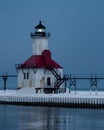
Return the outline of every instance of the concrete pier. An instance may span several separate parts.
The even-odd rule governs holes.
[[[22,94],[15,90],[16,91],[11,91],[10,93],[9,89],[6,93],[5,91],[0,92],[0,104],[6,104],[17,105],[21,105],[38,106],[43,106],[47,107],[45,106],[52,107],[59,107],[76,108],[104,108],[104,92],[95,92],[83,91],[79,91],[75,93],[74,91],[70,93],[53,94],[44,94],[40,93],[36,94],[37,93],[27,94]]]

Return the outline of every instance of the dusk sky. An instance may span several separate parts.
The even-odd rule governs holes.
[[[51,35],[49,42],[49,49],[51,50],[53,59],[59,63],[64,69],[64,73],[80,74],[104,74],[104,0],[0,0],[0,75],[3,72],[7,72],[10,74],[16,74],[15,65],[16,64],[22,63],[29,58],[32,54],[32,40],[30,37],[30,33],[35,31],[34,28],[39,22],[41,20],[43,25],[45,25],[48,33],[49,31]]]

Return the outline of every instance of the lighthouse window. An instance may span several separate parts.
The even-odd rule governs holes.
[[[50,86],[51,84],[51,80],[49,76],[47,79],[47,86]]]
[[[24,79],[29,79],[29,73],[24,73]]]
[[[29,73],[27,73],[27,79],[29,79]]]

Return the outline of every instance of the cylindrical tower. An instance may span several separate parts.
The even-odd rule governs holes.
[[[41,55],[44,50],[48,50],[48,40],[50,36],[50,34],[48,33],[46,33],[46,28],[43,24],[42,26],[41,20],[39,23],[35,28],[35,32],[33,33],[31,33],[31,37],[33,40],[33,55]]]

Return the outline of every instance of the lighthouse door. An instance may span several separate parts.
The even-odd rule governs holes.
[[[51,84],[51,80],[49,76],[47,79],[47,86],[50,86]]]

